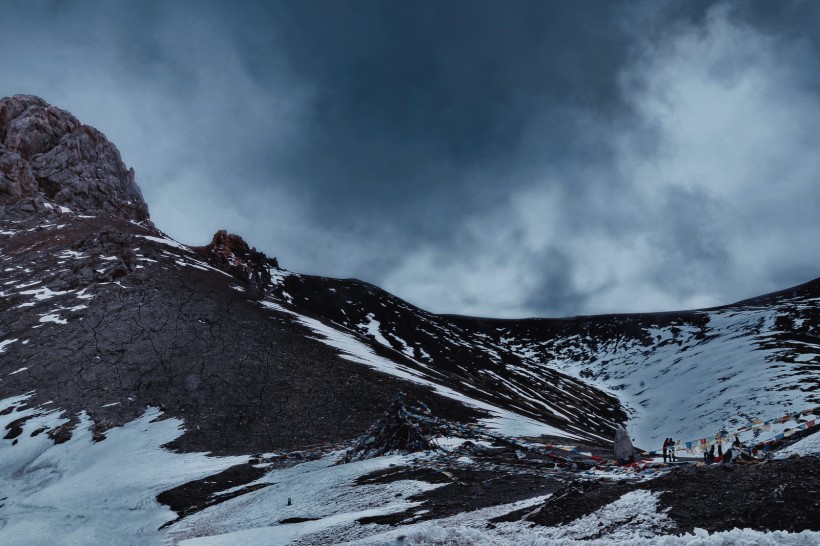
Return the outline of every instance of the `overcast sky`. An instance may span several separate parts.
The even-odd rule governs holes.
[[[46,1],[3,1],[0,22],[0,95],[37,94],[104,132],[134,169],[157,227],[186,244],[205,244],[218,228],[233,231],[292,271],[368,280],[430,311],[502,317],[547,316],[682,309],[725,304],[820,277],[820,1],[583,2],[313,1],[262,2]]]

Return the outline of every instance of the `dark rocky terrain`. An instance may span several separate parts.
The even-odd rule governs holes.
[[[132,420],[149,406],[161,407],[168,415],[182,417],[190,428],[177,447],[226,453],[251,453],[348,439],[362,432],[401,388],[422,396],[443,413],[463,420],[477,413],[412,384],[408,384],[343,359],[333,349],[311,338],[311,332],[286,316],[267,311],[253,300],[261,295],[236,264],[236,278],[205,267],[203,257],[142,238],[162,236],[155,230],[115,218],[64,218],[65,214],[51,220],[28,220],[12,224],[18,233],[3,240],[4,265],[10,261],[21,265],[4,277],[18,286],[40,280],[28,289],[49,291],[37,294],[9,293],[3,299],[3,338],[19,339],[0,356],[0,368],[5,375],[24,366],[27,370],[8,376],[0,385],[3,397],[35,390],[30,405],[51,401],[70,413],[87,410],[101,430]],[[38,294],[55,294],[38,301]],[[238,282],[247,292],[234,290]],[[194,266],[179,266],[184,259]]]
[[[685,465],[673,472],[646,482],[611,483],[591,481],[573,481],[555,491],[538,511],[529,510],[511,513],[495,521],[530,521],[535,524],[549,526],[571,522],[577,518],[591,513],[616,500],[629,491],[642,490],[659,491],[661,505],[676,524],[678,533],[690,533],[696,528],[702,528],[712,532],[743,528],[762,530],[776,529],[797,532],[805,530],[820,530],[820,519],[817,515],[820,508],[820,457],[796,457],[792,459],[767,461],[763,464],[741,465]]]

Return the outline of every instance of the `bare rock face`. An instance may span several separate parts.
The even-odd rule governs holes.
[[[230,234],[223,229],[214,234],[211,244],[204,247],[195,248],[212,265],[257,288],[263,289],[269,286],[271,282],[271,276],[269,268],[279,268],[277,258],[269,258],[264,254],[249,246],[240,235]]]
[[[7,213],[18,214],[42,213],[49,210],[49,204],[67,207],[73,211],[94,214],[107,214],[140,221],[149,219],[148,208],[134,179],[134,171],[125,166],[116,147],[100,132],[92,127],[81,124],[73,115],[49,104],[37,97],[26,95],[17,95],[0,100],[0,210],[0,217]]]

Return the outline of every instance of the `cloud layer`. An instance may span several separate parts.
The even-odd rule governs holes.
[[[511,317],[664,310],[723,304],[818,277],[820,188],[816,181],[820,165],[813,146],[820,134],[818,51],[819,9],[809,2],[727,2],[568,3],[415,2],[411,4],[371,2],[26,2],[6,2],[0,28],[0,94],[35,93],[104,131],[134,168],[156,224],[173,236],[190,244],[202,244],[216,229],[229,228],[295,271],[365,279],[431,311]]]

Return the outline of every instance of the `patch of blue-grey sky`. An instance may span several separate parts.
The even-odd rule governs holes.
[[[820,161],[814,149],[820,133],[820,81],[817,50],[820,7],[810,2],[487,3],[483,2],[84,2],[28,1],[4,3],[0,31],[0,95],[35,93],[106,133],[134,168],[156,225],[184,243],[203,244],[216,229],[229,228],[294,271],[365,279],[431,311],[511,317],[664,310],[718,305],[817,278],[820,220]]]

